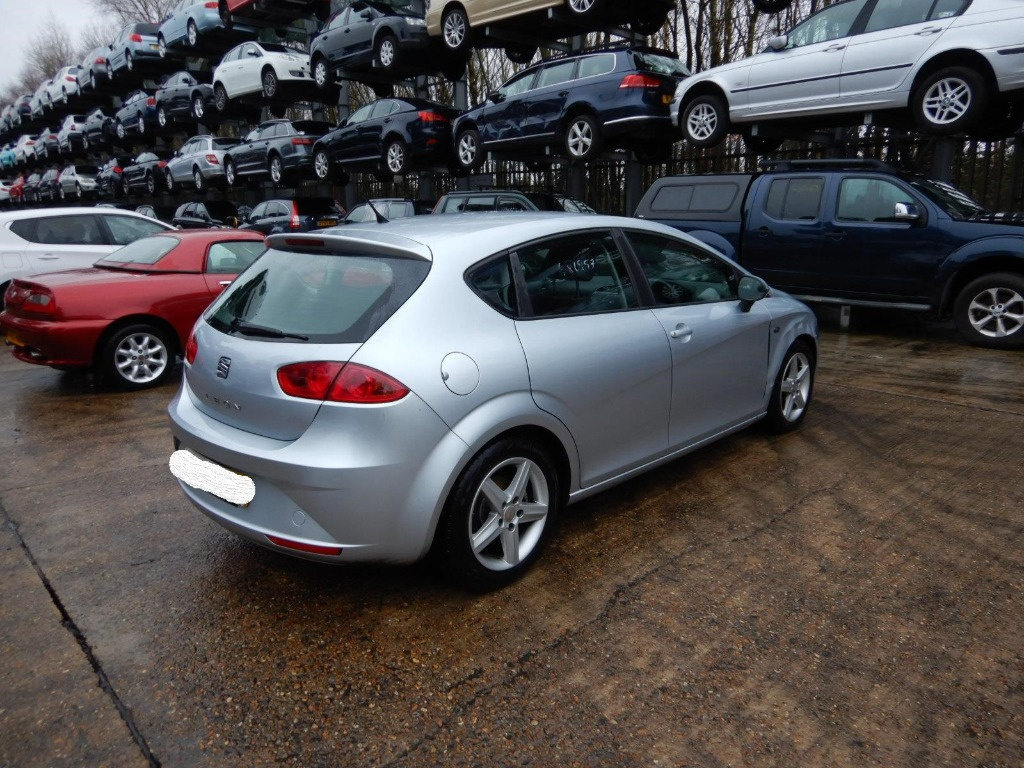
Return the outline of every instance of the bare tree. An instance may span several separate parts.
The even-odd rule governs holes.
[[[164,19],[176,0],[91,0],[92,4],[103,13],[114,16],[123,24],[135,22],[146,22],[157,23]]]

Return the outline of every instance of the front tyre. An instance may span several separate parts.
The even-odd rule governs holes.
[[[921,131],[928,134],[944,136],[959,133],[973,126],[985,111],[987,104],[987,91],[985,82],[981,75],[972,69],[960,66],[941,68],[924,80],[914,92],[911,103],[915,123]]]
[[[804,418],[812,398],[815,361],[815,355],[812,346],[804,341],[798,340],[791,345],[784,358],[775,382],[768,405],[766,423],[769,429],[779,433],[791,431],[799,426]]]
[[[451,53],[463,53],[469,48],[469,22],[465,12],[459,8],[453,8],[446,13],[441,24],[443,45]]]
[[[581,114],[571,119],[566,128],[564,139],[566,152],[572,162],[588,162],[592,160],[601,152],[601,137],[600,128],[595,118],[586,114]]]
[[[969,283],[958,295],[954,305],[954,321],[958,330],[968,342],[976,346],[998,349],[1012,349],[1024,347],[1024,276],[1013,273],[995,273],[980,277]]]
[[[460,168],[465,171],[472,171],[482,165],[482,154],[479,132],[475,129],[468,129],[459,134],[456,144],[457,161]]]
[[[315,148],[313,155],[313,166],[314,174],[319,181],[327,181],[331,178],[332,170],[330,159],[327,151],[322,148]]]
[[[502,439],[487,447],[473,459],[458,478],[446,503],[439,522],[432,553],[436,563],[451,578],[464,587],[479,591],[494,589],[510,583],[521,576],[539,556],[557,517],[561,496],[560,478],[549,455],[534,443],[515,439]]]
[[[279,88],[279,83],[276,73],[272,68],[268,67],[263,72],[261,78],[263,96],[268,99],[273,98],[277,95]]]
[[[397,40],[393,34],[387,33],[382,33],[378,39],[376,44],[375,57],[381,68],[386,73],[392,73],[398,68],[401,62],[400,57],[400,53]]]
[[[697,97],[687,104],[680,120],[682,133],[687,142],[696,147],[703,148],[715,146],[723,141],[729,129],[728,112],[722,100],[717,96],[708,94]]]
[[[159,385],[167,379],[173,370],[173,348],[165,331],[148,325],[138,324],[118,329],[108,340],[101,353],[100,363],[103,374],[110,384],[122,389],[135,390]]]

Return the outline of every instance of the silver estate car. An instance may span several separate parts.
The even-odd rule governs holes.
[[[239,276],[198,321],[186,345],[184,383],[168,408],[176,447],[169,464],[188,498],[206,515],[240,536],[280,552],[325,562],[412,561],[428,555],[457,582],[478,590],[499,587],[520,575],[537,558],[561,508],[761,420],[780,432],[797,427],[810,405],[817,349],[817,323],[809,309],[688,236],[661,225],[623,217],[530,213],[485,213],[459,216],[422,216],[311,233],[271,235],[268,251]]]
[[[766,50],[754,56],[709,69],[679,83],[670,110],[686,141],[702,148],[720,143],[731,130],[760,121],[791,120],[826,122],[823,117],[842,115],[862,117],[881,110],[909,110],[918,129],[932,135],[952,135],[992,120],[1004,121],[1007,135],[1020,126],[1020,112],[1008,109],[1008,99],[1024,100],[1024,3],[1020,0],[845,0],[826,7],[785,34],[771,39]]]
[[[210,186],[225,183],[224,160],[226,153],[240,143],[238,139],[217,137],[209,135],[200,135],[189,138],[167,163],[164,169],[166,189],[176,191],[183,186],[192,186],[197,191],[206,192]]]

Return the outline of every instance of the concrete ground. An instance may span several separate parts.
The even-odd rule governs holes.
[[[129,396],[99,387],[89,377],[28,366],[0,353],[0,585],[0,766],[699,766],[1021,766],[1024,762],[1024,450],[1024,356],[967,347],[948,329],[893,315],[843,332],[825,316],[815,400],[803,429],[781,437],[751,429],[568,510],[542,561],[520,583],[483,597],[454,590],[423,567],[333,568],[285,558],[240,541],[191,508],[167,470],[171,441],[164,412],[175,385]]]

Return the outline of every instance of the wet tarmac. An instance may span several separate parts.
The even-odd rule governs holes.
[[[172,445],[164,411],[176,385],[130,395],[99,388],[89,377],[25,365],[0,353],[0,584],[0,767],[47,766],[1021,766],[1024,762],[1024,411],[1024,355],[966,347],[949,328],[878,315],[858,324],[848,333],[825,315],[815,400],[802,430],[780,437],[753,428],[568,510],[542,561],[523,580],[500,592],[472,596],[448,586],[425,567],[334,568],[278,556],[237,539],[190,507],[166,468]]]

